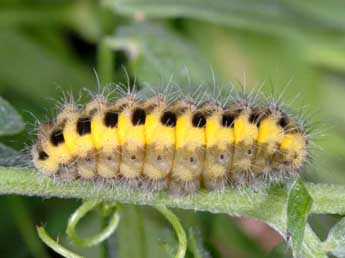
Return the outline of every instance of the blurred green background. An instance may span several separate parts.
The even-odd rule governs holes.
[[[124,67],[132,79],[136,78],[139,85],[167,83],[173,73],[173,80],[183,87],[189,79],[193,82],[212,82],[213,70],[218,84],[231,81],[246,84],[247,88],[257,87],[263,84],[263,91],[268,95],[278,96],[284,90],[283,100],[291,104],[293,110],[304,113],[317,136],[313,150],[313,159],[303,175],[306,180],[318,182],[345,183],[344,167],[345,163],[345,43],[345,5],[344,1],[300,0],[126,0],[85,1],[2,0],[0,4],[0,95],[11,103],[22,116],[27,126],[19,135],[1,138],[1,142],[20,151],[32,143],[35,119],[44,120],[55,115],[56,101],[62,98],[64,92],[71,92],[77,95],[82,88],[96,90],[97,82],[94,69],[98,74],[102,85],[112,82],[127,82]],[[2,196],[0,200],[0,257],[59,257],[39,243],[34,226],[45,222],[51,235],[58,236],[63,244],[69,246],[63,232],[69,215],[80,203],[76,200],[49,199]],[[177,211],[186,229],[196,232],[198,245],[204,250],[203,257],[289,257],[289,250],[282,244],[272,251],[262,240],[266,233],[268,241],[278,242],[277,236],[265,229],[261,232],[261,242],[250,229],[260,227],[227,216],[187,211]],[[111,257],[132,258],[169,257],[169,247],[173,253],[177,243],[174,233],[160,215],[148,207],[125,206],[119,230],[108,242],[112,248]],[[328,228],[337,218],[329,216],[313,216],[310,220],[316,232],[323,240]],[[95,232],[99,227],[98,217],[93,214],[82,223],[81,230],[85,234]],[[96,248],[82,250],[71,248],[89,257],[99,257],[100,250]],[[190,249],[187,257],[194,257]]]

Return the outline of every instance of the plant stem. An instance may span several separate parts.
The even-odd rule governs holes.
[[[94,200],[90,201],[85,201],[71,216],[68,222],[68,226],[67,227],[66,232],[73,244],[82,247],[89,247],[94,246],[100,243],[109,237],[116,229],[118,225],[120,218],[119,212],[116,210],[111,214],[111,218],[109,224],[104,227],[101,232],[91,237],[83,239],[79,238],[76,233],[76,227],[80,219],[81,219],[89,212],[95,209],[99,202]]]
[[[91,182],[81,182],[79,181],[63,183],[41,175],[35,171],[27,169],[3,168],[0,167],[0,194],[15,194],[31,196],[70,198],[105,201],[117,201],[123,203],[145,205],[165,205],[169,207],[207,211],[214,213],[226,213],[232,215],[240,215],[251,216],[259,218],[273,218],[276,211],[281,211],[286,206],[287,194],[286,186],[273,186],[267,189],[256,192],[250,189],[245,189],[229,188],[222,193],[209,193],[202,191],[187,197],[179,198],[174,197],[165,192],[144,194],[140,191],[108,186]],[[306,183],[306,187],[314,202],[311,212],[319,214],[334,214],[345,215],[345,187],[338,185],[320,184]]]
[[[164,206],[162,205],[158,205],[160,206],[156,206],[156,209],[170,222],[174,229],[176,233],[178,240],[178,249],[175,258],[184,258],[186,253],[187,245],[186,233],[185,232],[179,220],[174,213]]]
[[[152,193],[144,193],[140,191],[102,185],[101,183],[75,181],[62,183],[41,175],[37,172],[27,169],[0,168],[0,194],[19,194],[32,196],[74,198],[102,201],[114,201],[120,203],[124,203],[155,206],[162,205],[169,207],[204,211],[208,211],[214,213],[225,213],[234,216],[239,216],[252,217],[263,221],[275,228],[280,234],[286,238],[287,212],[287,205],[288,191],[285,185],[276,185],[256,192],[249,188],[241,189],[229,187],[222,193],[208,193],[204,191],[199,192],[190,196],[178,198],[170,195],[166,192]],[[345,214],[345,186],[306,183],[306,187],[313,200],[313,205],[310,213]],[[305,232],[305,242],[302,248],[302,257],[324,257],[320,242],[308,225]]]
[[[37,231],[40,238],[44,243],[56,252],[58,253],[62,256],[68,258],[82,258],[84,257],[77,254],[76,254],[67,249],[62,246],[57,242],[50,237],[43,227],[37,227]]]
[[[193,229],[194,228],[189,228],[188,232],[189,240],[189,247],[192,253],[194,258],[202,258],[201,250],[199,250],[199,249],[195,233]]]

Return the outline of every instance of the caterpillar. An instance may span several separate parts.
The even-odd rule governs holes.
[[[214,98],[208,98],[204,101],[196,100],[184,95],[170,98],[164,94],[158,94],[145,98],[131,91],[110,102],[104,95],[98,95],[84,106],[73,103],[65,104],[55,119],[47,123],[41,123],[38,129],[37,140],[32,149],[33,164],[44,176],[52,176],[67,180],[92,180],[100,178],[104,181],[117,182],[132,188],[141,188],[151,191],[159,191],[167,189],[173,194],[190,194],[204,188],[209,191],[223,191],[228,184],[250,184],[258,178],[266,178],[270,176],[296,175],[305,164],[308,154],[308,135],[302,122],[290,115],[277,103],[256,103],[248,98],[232,98],[224,103]]]

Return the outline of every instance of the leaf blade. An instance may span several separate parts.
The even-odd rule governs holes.
[[[209,78],[211,73],[208,62],[198,50],[189,42],[165,27],[150,23],[143,23],[124,26],[118,28],[116,34],[105,39],[105,44],[113,50],[124,50],[128,55],[132,70],[136,72],[133,74],[142,81],[157,84],[168,83],[172,80],[177,83],[187,82],[186,80],[196,81],[200,82]]]
[[[345,218],[342,218],[339,222],[334,225],[329,232],[327,239],[325,243],[326,249],[329,249],[326,251],[329,251],[334,255],[337,257],[344,257],[345,255]]]
[[[290,235],[292,239],[292,245],[294,257],[300,257],[300,255],[304,238],[304,233],[307,221],[308,216],[311,210],[313,201],[306,188],[302,180],[299,177],[294,183],[290,191],[288,199],[287,218],[287,225],[288,235]]]
[[[10,104],[10,103],[0,96],[0,136],[17,134],[18,133],[24,129],[24,124],[21,117],[17,112]]]

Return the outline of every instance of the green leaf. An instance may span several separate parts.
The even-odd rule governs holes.
[[[218,216],[213,218],[211,222],[212,224],[211,231],[208,237],[209,241],[213,242],[220,251],[223,257],[227,257],[229,253],[234,252],[243,254],[244,257],[261,258],[265,256],[265,253],[255,240],[249,237],[239,226],[236,222],[227,216],[223,215]]]
[[[286,242],[284,241],[282,241],[276,245],[270,252],[267,258],[278,258],[276,257],[285,258],[291,258],[293,253],[289,252],[290,250]]]
[[[0,96],[0,136],[7,135],[12,135],[18,133],[24,129],[24,124],[20,116],[12,106],[4,99]]]
[[[46,2],[33,2],[29,4],[0,6],[0,27],[3,28],[29,27],[36,29],[44,28],[45,29],[57,31],[56,28],[59,27],[65,29],[73,30],[87,40],[94,42],[99,39],[102,34],[102,21],[104,13],[99,3],[91,0],[87,0],[83,1],[63,1],[44,3]]]
[[[316,17],[324,22],[330,23],[340,28],[344,28],[345,23],[344,8],[344,2],[340,0],[333,0],[329,1],[317,0],[310,1],[306,0],[283,0],[288,6],[292,7],[297,10],[301,13],[311,16]]]
[[[176,250],[174,249],[177,245],[175,234],[172,230],[168,230],[168,228],[161,226],[165,224],[165,219],[153,209],[144,207],[137,207],[133,205],[121,205],[121,221],[118,229],[116,233],[117,238],[115,243],[112,242],[111,245],[116,245],[117,249],[118,257],[125,258],[129,258],[138,257],[142,258],[159,257],[168,257],[166,247],[170,248],[174,256]]]
[[[73,56],[68,56],[58,53],[51,48],[47,48],[40,40],[36,40],[19,31],[13,30],[2,30],[0,37],[1,44],[0,45],[0,90],[10,91],[19,96],[23,96],[44,106],[45,102],[49,96],[51,99],[56,93],[56,88],[67,90],[78,89],[82,86],[87,85],[93,85],[93,76],[91,68],[88,70],[85,66],[80,64],[78,60]],[[63,49],[66,54],[67,49]]]
[[[116,13],[137,17],[166,18],[183,17],[197,19],[246,31],[253,31],[272,35],[297,42],[301,49],[301,53],[305,55],[311,63],[321,66],[327,66],[333,69],[340,69],[345,70],[343,39],[345,30],[344,24],[338,19],[333,19],[333,17],[338,15],[340,7],[344,3],[332,4],[326,4],[332,7],[327,16],[324,15],[325,11],[321,13],[320,10],[324,9],[321,3],[318,3],[319,8],[305,8],[285,0],[276,1],[272,0],[257,1],[253,0],[180,0],[171,1],[167,0],[104,0]],[[308,5],[315,6],[314,2]]]
[[[328,235],[328,237],[325,243],[325,246],[326,250],[330,252],[337,257],[345,257],[345,218],[342,218],[339,222],[332,227]]]
[[[304,233],[307,221],[308,216],[312,206],[313,201],[306,188],[302,180],[299,177],[294,183],[290,191],[288,199],[287,216],[288,216],[287,221],[287,225],[288,235],[290,235],[292,239],[292,244],[294,257],[300,257],[300,254],[304,237]]]
[[[11,148],[0,143],[0,166],[15,166],[16,164],[17,159],[19,158],[18,153],[18,152]]]
[[[142,211],[139,207],[129,206],[124,206],[121,213],[122,219],[118,229],[117,236],[118,249],[119,257],[127,258],[134,257],[141,257],[145,258],[148,257],[146,247],[145,228],[144,219]]]
[[[33,218],[31,213],[30,206],[28,206],[27,201],[23,197],[17,196],[12,196],[11,199],[8,199],[8,206],[10,211],[10,215],[15,223],[17,229],[22,236],[22,238],[24,241],[32,256],[38,258],[47,258],[51,257],[47,254],[47,250],[44,247],[43,243],[40,241],[36,235]]]
[[[193,81],[194,80],[199,82],[210,78],[211,71],[207,61],[202,56],[202,55],[191,43],[165,27],[156,25],[149,23],[142,23],[119,27],[115,35],[105,39],[105,44],[115,50],[123,50],[127,52],[130,62],[131,67],[134,72],[134,76],[139,78],[141,81],[160,84],[169,82],[172,76],[173,81],[179,83],[186,82],[186,79]]]
[[[211,1],[207,0],[177,0],[173,1],[167,0],[107,0],[106,3],[116,12],[123,14],[135,16],[167,18],[165,17],[187,17],[205,20],[219,24],[228,25],[239,28],[245,28],[262,32],[268,32],[282,35],[285,33],[299,33],[304,30],[319,31],[326,28],[344,28],[343,24],[340,27],[339,23],[323,22],[319,20],[317,16],[306,19],[305,14],[301,13],[298,8],[292,8],[283,1],[267,0],[263,1],[247,0],[215,0]],[[318,23],[318,27],[312,25]]]

